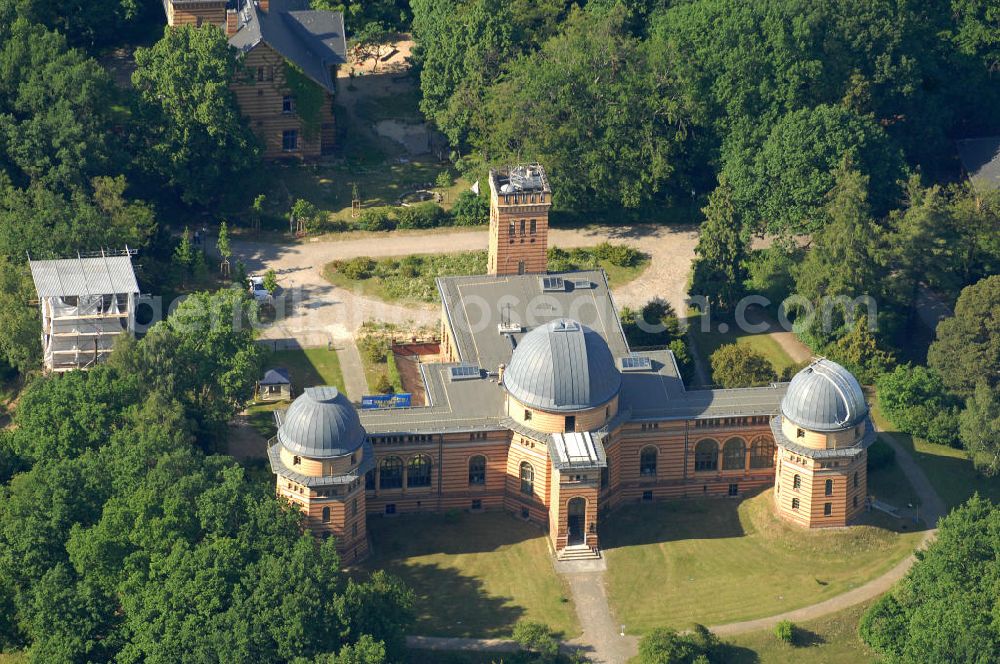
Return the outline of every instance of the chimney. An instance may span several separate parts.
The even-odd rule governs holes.
[[[258,0],[257,5],[259,10],[265,13],[267,13],[269,9],[269,0]]]
[[[238,12],[234,9],[226,9],[226,24],[225,28],[227,37],[233,36],[239,30],[238,19]]]

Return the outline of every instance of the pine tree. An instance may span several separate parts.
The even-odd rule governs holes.
[[[742,229],[733,204],[731,186],[724,178],[710,196],[708,205],[703,209],[706,219],[700,229],[692,280],[691,295],[706,297],[711,305],[725,311],[731,311],[744,293],[744,282],[748,276],[746,265],[747,243],[742,234]]]
[[[188,277],[190,277],[195,257],[189,228],[185,227],[179,243],[175,249],[172,259],[173,265],[179,270],[182,285],[186,286]]]
[[[220,269],[224,274],[228,273],[229,261],[231,254],[231,249],[227,225],[226,221],[221,221],[220,226],[217,243],[217,249],[222,259]]]

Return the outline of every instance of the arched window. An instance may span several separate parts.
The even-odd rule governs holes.
[[[658,448],[652,446],[648,446],[642,449],[640,456],[640,476],[655,476],[657,473],[657,464]]]
[[[833,480],[828,478],[825,482],[825,496],[833,496]]]
[[[379,485],[380,489],[397,489],[402,487],[403,467],[403,462],[399,457],[391,456],[383,459],[380,464],[379,481]]]
[[[793,489],[799,489],[801,486],[801,479],[800,475],[796,474],[795,474],[793,478]]]
[[[745,455],[746,448],[745,443],[741,438],[732,438],[725,442],[723,449],[723,470],[740,470],[744,469],[746,464]]]
[[[772,467],[774,463],[775,446],[771,440],[765,437],[759,437],[754,440],[751,446],[751,450],[750,465],[751,469],[759,469]]]
[[[715,440],[705,439],[698,442],[695,447],[695,471],[708,471],[717,470],[718,466],[718,444]]]
[[[481,455],[470,457],[469,464],[469,485],[484,485],[486,474],[486,457]]]
[[[859,479],[858,472],[854,472],[853,477],[853,484],[854,488],[858,488],[859,484]]]
[[[527,462],[522,462],[520,465],[520,470],[521,492],[528,495],[533,495],[533,467]]]
[[[412,458],[409,463],[407,473],[407,487],[427,487],[431,485],[431,458],[425,455],[419,455]]]
[[[798,510],[800,505],[800,501],[799,498],[793,498],[792,501],[792,509],[794,510]]]
[[[322,510],[322,523],[330,523],[330,508],[325,506]]]

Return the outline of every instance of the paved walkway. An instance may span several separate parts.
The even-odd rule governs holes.
[[[583,632],[581,636],[565,644],[568,648],[582,652],[593,662],[617,664],[626,662],[638,652],[638,636],[620,636],[620,627],[613,617],[608,602],[602,573],[591,571],[576,573],[562,571],[569,583]],[[884,594],[909,571],[916,559],[915,555],[910,555],[884,574],[859,587],[819,603],[775,615],[752,620],[711,626],[712,631],[723,637],[772,628],[782,620],[802,622],[818,618],[853,606]],[[919,498],[925,523],[934,524],[947,513],[945,506],[922,469],[905,448],[889,433],[882,432],[883,439],[896,451],[896,460]],[[454,639],[433,639],[433,649],[462,650],[484,650],[498,640]],[[918,548],[926,547],[936,537],[937,529],[926,530]],[[411,647],[432,648],[428,645],[417,645],[423,637],[407,637]],[[507,647],[516,649],[514,642],[507,641]]]
[[[582,635],[566,644],[572,649],[582,653],[592,662],[600,664],[624,664],[637,653],[638,638],[631,635],[622,636],[620,624],[612,615],[608,601],[603,572],[582,572],[563,574],[570,587],[575,607],[582,629]]]
[[[362,360],[355,344],[351,341],[339,341],[335,347],[344,381],[344,385],[348,398],[355,402],[359,402],[363,395],[370,393],[363,367]]]

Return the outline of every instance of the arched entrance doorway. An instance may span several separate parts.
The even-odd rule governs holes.
[[[585,544],[586,522],[586,500],[581,497],[576,497],[569,500],[567,508],[568,520],[568,539],[567,544],[571,546]]]

